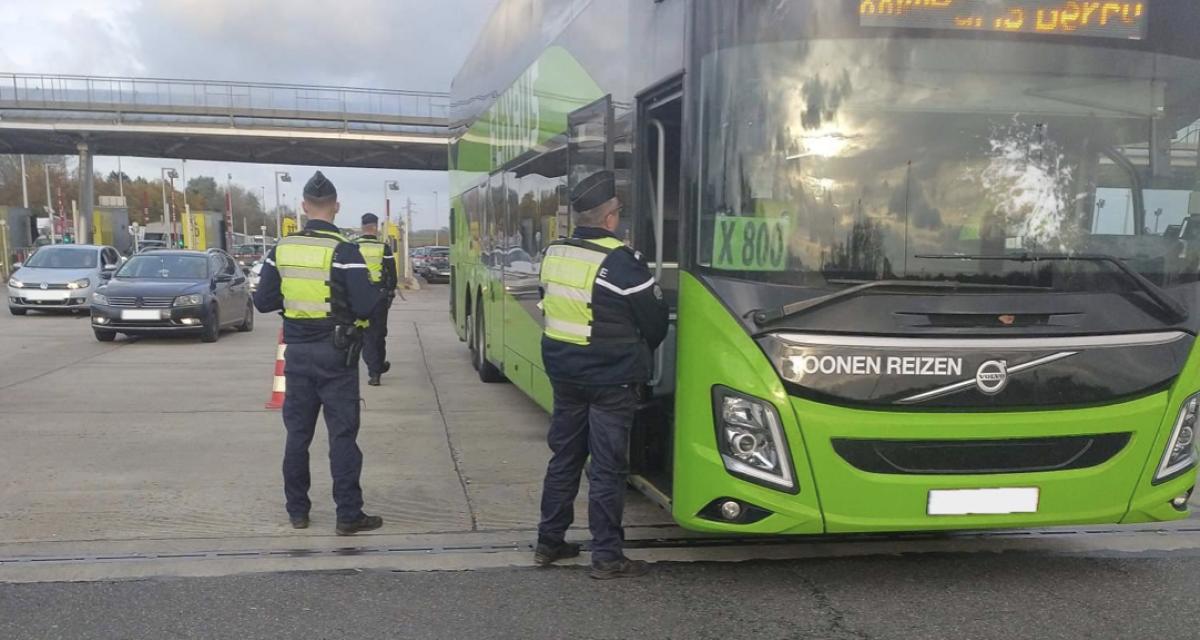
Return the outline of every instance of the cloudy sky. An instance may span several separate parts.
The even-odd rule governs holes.
[[[414,90],[445,91],[498,0],[186,0],[6,0],[0,13],[0,32],[6,35],[0,51],[0,71],[276,82]],[[433,173],[322,168],[339,187],[343,202],[342,225],[352,225],[360,212],[382,210],[384,181],[400,180],[401,197],[411,197],[417,212],[413,225],[418,229],[446,223],[434,215],[434,192],[440,192],[440,210],[446,210],[446,174]],[[287,170],[302,183],[316,168],[204,162],[187,162],[187,175],[233,176],[233,181],[252,189],[265,185],[269,204],[274,204],[273,171]],[[122,166],[126,173],[158,177],[160,166],[179,166],[179,162],[156,159],[123,159]],[[98,157],[95,170],[107,173],[117,168],[115,158]],[[298,185],[284,185],[288,201],[295,204]]]

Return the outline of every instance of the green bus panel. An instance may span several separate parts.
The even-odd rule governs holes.
[[[789,397],[766,355],[703,285],[691,275],[681,275],[673,515],[682,526],[700,531],[772,534],[851,533],[1013,528],[1062,524],[1166,521],[1186,518],[1189,514],[1171,507],[1169,501],[1187,491],[1196,482],[1193,471],[1155,487],[1151,481],[1182,401],[1194,392],[1200,379],[1200,356],[1194,354],[1172,390],[1110,406],[1049,411],[993,412],[949,412],[853,409]],[[856,469],[833,451],[832,438],[863,438],[953,440],[965,438],[990,439],[1100,434],[1108,432],[1132,432],[1133,437],[1122,451],[1106,463],[1086,469],[1033,473],[978,475],[904,475],[869,473]],[[794,495],[741,480],[726,472],[717,449],[711,391],[718,384],[771,402],[781,416],[800,490]],[[931,489],[1038,488],[1040,501],[1036,514],[927,516],[928,497]],[[698,517],[699,511],[718,498],[736,498],[771,511],[773,515],[751,525],[720,523]]]

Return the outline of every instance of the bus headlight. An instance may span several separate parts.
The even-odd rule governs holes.
[[[1200,415],[1200,394],[1196,394],[1185,400],[1180,410],[1169,441],[1154,479],[1155,484],[1164,482],[1195,466],[1197,462],[1197,453],[1195,443],[1195,431],[1197,427],[1197,420]]]
[[[718,446],[725,468],[729,473],[751,482],[794,493],[797,489],[789,457],[789,451],[778,413],[770,403],[738,393],[723,387],[715,387],[714,392],[714,410]]]

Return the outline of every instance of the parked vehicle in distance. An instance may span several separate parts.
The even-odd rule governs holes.
[[[49,245],[38,248],[23,264],[13,265],[18,267],[8,281],[8,306],[13,315],[26,315],[29,310],[52,311],[82,311],[88,308],[90,299],[106,272],[110,274],[119,267],[124,259],[115,248],[109,246],[87,245]]]
[[[249,267],[253,265],[264,258],[264,248],[262,244],[244,244],[235,246],[232,252],[232,256],[239,266],[245,267]]]
[[[165,333],[199,334],[202,342],[217,342],[222,329],[233,328],[245,333],[253,330],[255,313],[250,296],[248,279],[230,255],[218,249],[204,251],[162,250],[139,254],[131,258],[92,296],[91,307],[92,326],[96,339],[103,342],[113,341],[117,334],[134,335]]]
[[[420,247],[410,250],[410,260],[413,273],[419,274],[424,267],[425,262],[427,255],[428,247]]]
[[[414,272],[429,282],[449,282],[450,276],[450,266],[449,261],[450,251],[448,247],[438,246],[422,247],[424,253],[419,267],[414,260]]]
[[[251,292],[256,291],[259,283],[264,262],[260,259],[250,267],[244,269],[250,288]]]
[[[149,251],[165,249],[167,248],[165,242],[158,240],[145,240],[140,242],[136,253],[143,253]]]

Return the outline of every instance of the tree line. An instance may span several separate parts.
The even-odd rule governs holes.
[[[193,211],[225,211],[227,190],[232,196],[234,231],[241,232],[244,224],[251,234],[257,234],[262,226],[266,226],[269,234],[274,234],[275,222],[274,210],[268,212],[257,193],[236,184],[226,186],[210,176],[196,176],[189,179],[184,191],[178,181],[174,187],[168,179],[166,193],[170,207],[178,213],[184,211],[184,198]],[[26,156],[26,175],[29,205],[40,218],[47,211],[46,175],[50,178],[50,208],[61,214],[59,203],[69,216],[72,200],[78,200],[79,184],[77,171],[68,169],[67,158],[62,156]],[[107,175],[95,174],[94,190],[98,203],[99,196],[118,196],[123,191],[129,212],[129,220],[143,225],[163,221],[163,181],[134,178],[113,171]],[[1,155],[0,160],[0,206],[22,206],[21,160],[15,155]],[[294,211],[285,205],[281,208],[283,216],[294,215]]]

